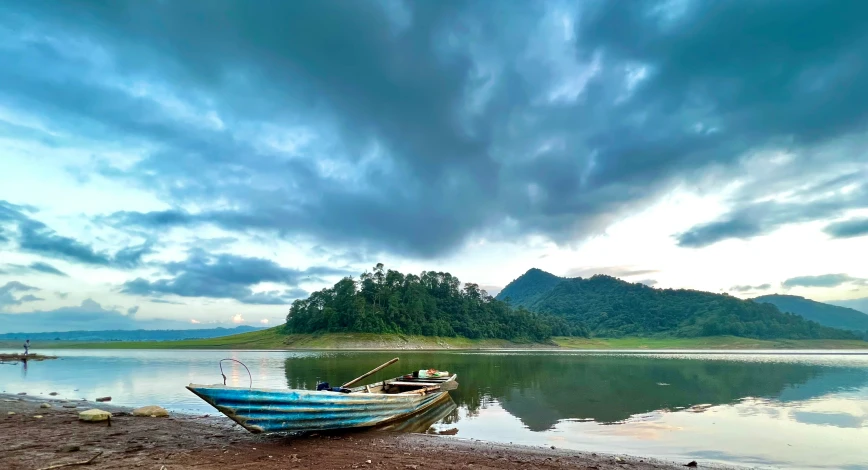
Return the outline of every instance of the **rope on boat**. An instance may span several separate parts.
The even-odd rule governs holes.
[[[248,368],[245,364],[238,360],[230,358],[225,358],[220,360],[219,364],[221,375],[223,378],[223,383],[225,387],[227,378],[223,372],[222,362],[227,360],[236,362],[240,364],[247,370],[249,378],[249,388],[252,388],[252,376]]]

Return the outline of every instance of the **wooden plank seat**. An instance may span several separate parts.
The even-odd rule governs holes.
[[[412,382],[408,381],[393,381],[388,383],[389,385],[406,386],[434,386],[441,384],[437,382],[428,382],[416,381]]]

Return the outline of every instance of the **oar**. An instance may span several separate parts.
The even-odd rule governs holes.
[[[396,362],[400,359],[396,357],[393,359],[360,376],[353,380],[342,385],[342,388],[345,388],[367,377]]]

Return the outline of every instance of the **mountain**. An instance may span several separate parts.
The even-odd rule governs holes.
[[[788,295],[766,295],[753,298],[753,302],[761,302],[776,305],[780,311],[795,314],[829,327],[860,331],[868,331],[868,315],[857,310],[818,302],[798,296]]]
[[[63,341],[159,341],[213,338],[260,330],[260,328],[244,325],[231,328],[222,327],[207,329],[167,330],[113,330],[91,331],[45,332],[39,333],[8,333],[0,334],[0,340],[22,340],[29,339],[33,342],[58,340]]]
[[[553,288],[565,279],[536,268],[532,268],[518,278],[509,283],[496,297],[496,299],[505,301],[508,299],[510,304],[514,306],[526,306],[532,304],[541,296]]]
[[[843,300],[828,301],[827,303],[833,305],[854,309],[860,312],[868,314],[868,297],[863,298],[859,298],[855,299]]]
[[[774,305],[743,300],[728,295],[683,289],[656,289],[642,284],[626,282],[607,275],[596,275],[590,278],[561,278],[534,268],[508,285],[497,298],[504,299],[509,295],[512,306],[565,319],[568,324],[586,329],[593,335],[607,337],[657,335],[668,335],[690,337],[729,335],[764,339],[777,338],[802,339],[822,338],[837,339],[858,339],[853,332],[826,327],[793,314],[783,313]]]

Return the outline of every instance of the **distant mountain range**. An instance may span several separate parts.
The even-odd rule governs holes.
[[[868,314],[868,297],[861,298],[846,300],[840,300],[830,301],[827,303],[834,305],[842,307],[850,308],[858,311],[864,313]]]
[[[571,324],[580,325],[591,335],[604,337],[662,335],[690,337],[728,335],[767,339],[776,338],[807,339],[811,338],[850,339],[861,338],[865,328],[858,333],[827,326],[800,315],[804,307],[794,308],[800,312],[784,313],[771,303],[739,299],[730,295],[683,289],[657,289],[638,283],[631,283],[605,275],[596,275],[589,278],[565,278],[534,268],[507,285],[496,298],[508,302],[513,306],[563,318]],[[841,321],[835,321],[835,326],[841,326]],[[813,315],[818,319],[824,315]]]
[[[22,340],[29,339],[33,342],[58,341],[159,341],[214,338],[259,330],[263,328],[243,325],[231,328],[220,327],[209,329],[167,330],[114,330],[92,331],[47,332],[37,333],[8,333],[0,334],[0,340]]]
[[[843,329],[859,331],[868,331],[868,315],[858,310],[818,302],[798,296],[788,295],[767,295],[753,298],[752,301],[774,304],[780,311],[796,314],[826,326]]]

